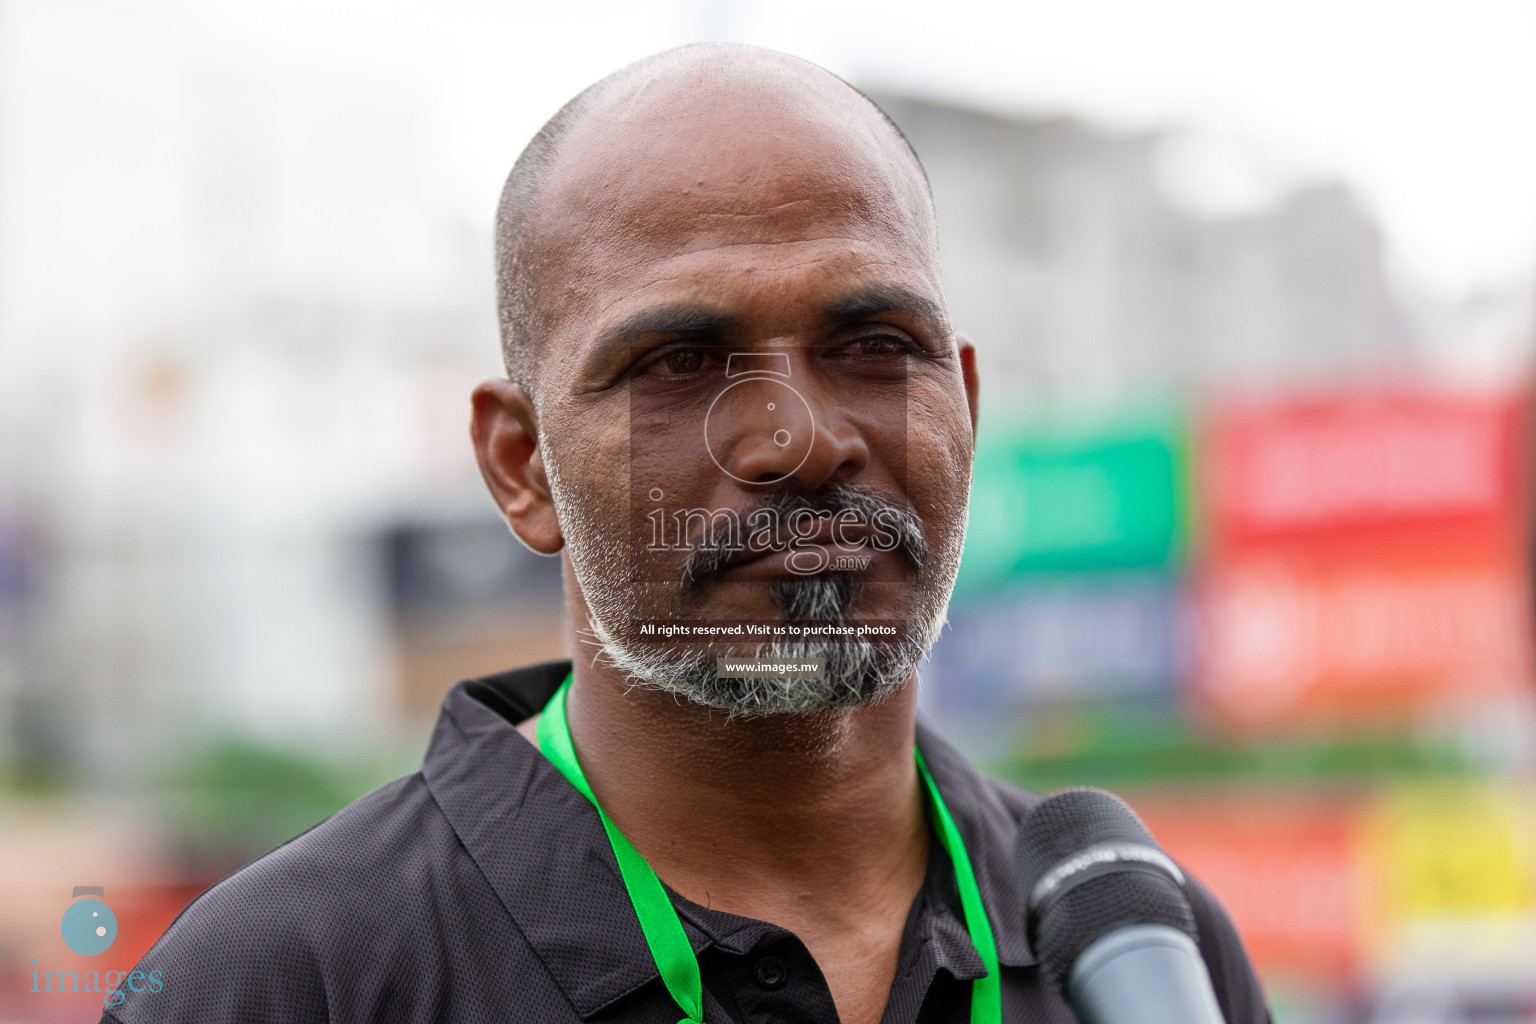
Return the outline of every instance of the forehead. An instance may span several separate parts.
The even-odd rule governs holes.
[[[605,101],[562,140],[536,219],[536,290],[554,337],[572,341],[642,293],[664,291],[673,301],[691,289],[706,290],[716,299],[734,291],[827,289],[830,277],[878,278],[938,295],[936,234],[924,182],[902,140],[868,103],[839,82],[807,80],[801,76],[750,82],[645,82]],[[805,274],[807,266],[820,266],[822,274]]]

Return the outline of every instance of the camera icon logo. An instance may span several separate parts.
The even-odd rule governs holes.
[[[111,909],[104,901],[105,891],[103,886],[74,886],[72,896],[76,901],[67,908],[61,920],[61,937],[69,949],[79,955],[95,956],[103,953],[111,947],[117,935],[117,922]],[[103,899],[79,899],[83,896],[97,896]]]
[[[789,356],[783,352],[753,353],[737,352],[728,356],[726,376],[730,382],[714,399],[704,419],[704,437],[707,451],[720,470],[740,482],[759,485],[776,483],[794,474],[810,455],[815,427],[810,405],[790,383],[791,368]],[[742,448],[781,455],[789,468],[776,477],[748,479],[732,471],[738,451]]]

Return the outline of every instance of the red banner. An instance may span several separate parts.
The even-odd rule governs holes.
[[[1525,564],[1519,553],[1500,545],[1466,546],[1388,557],[1374,552],[1358,558],[1305,558],[1292,553],[1247,555],[1207,568],[1197,589],[1198,654],[1194,685],[1195,706],[1220,723],[1238,727],[1282,725],[1303,722],[1375,719],[1396,723],[1435,709],[1508,698],[1527,685],[1532,675],[1531,634],[1533,622]]]
[[[1211,541],[1216,552],[1266,547],[1343,548],[1453,538],[1519,537],[1523,528],[1521,494],[1522,403],[1515,398],[1453,395],[1361,395],[1338,398],[1229,408],[1212,418],[1197,465],[1203,467],[1198,489]]]

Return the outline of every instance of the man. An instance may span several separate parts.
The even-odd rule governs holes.
[[[973,349],[948,324],[927,179],[901,134],[867,99],[828,73],[790,57],[745,47],[709,45],[668,52],[624,69],[576,97],[531,143],[509,177],[497,221],[498,298],[509,379],[484,383],[473,394],[473,439],[484,478],[514,534],[537,553],[562,555],[573,660],[461,684],[449,695],[422,772],[379,790],[202,895],[140,965],[161,972],[163,992],[132,994],[107,1017],[125,1021],[817,1021],[963,1021],[982,997],[1004,1021],[1071,1021],[1070,1010],[1041,975],[1010,872],[1016,826],[1038,798],[981,776],[915,720],[915,668],[941,627],[963,540],[978,391]],[[1193,888],[1202,949],[1229,1022],[1265,1021],[1263,1000],[1231,925],[1209,896]],[[794,662],[765,673],[748,662],[765,657]]]

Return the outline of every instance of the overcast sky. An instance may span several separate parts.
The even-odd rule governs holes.
[[[417,91],[434,127],[436,172],[445,188],[474,211],[487,211],[509,161],[536,126],[575,90],[625,61],[666,46],[708,37],[756,42],[804,55],[861,84],[934,94],[1021,112],[1069,112],[1130,129],[1169,125],[1209,129],[1227,142],[1197,149],[1186,174],[1237,201],[1255,178],[1336,174],[1353,183],[1388,227],[1398,262],[1413,277],[1449,290],[1496,286],[1536,278],[1536,0],[1248,0],[1086,0],[992,3],[975,0],[679,0],[569,4],[436,0],[426,3],[373,0],[185,0],[187,8],[212,31],[236,34],[249,60],[281,62],[382,87]]]

